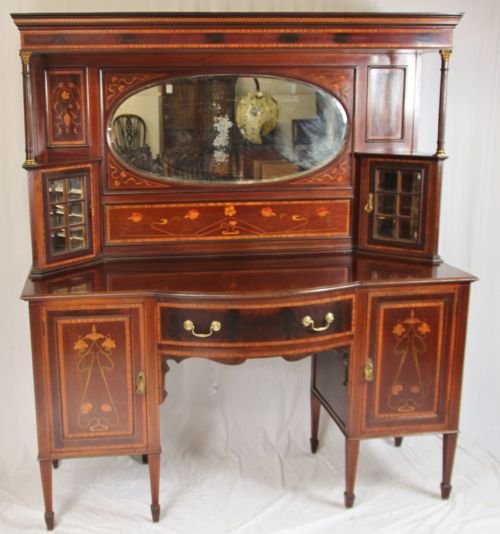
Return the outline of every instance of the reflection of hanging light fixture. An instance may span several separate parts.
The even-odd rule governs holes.
[[[257,90],[248,92],[249,93],[238,102],[236,113],[236,122],[244,138],[254,144],[262,144],[262,135],[267,135],[277,126],[279,115],[279,110],[277,101],[271,94],[260,91],[260,87],[258,79],[254,78]]]

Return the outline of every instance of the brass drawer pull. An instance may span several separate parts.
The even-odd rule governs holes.
[[[365,212],[369,214],[370,213],[373,211],[374,207],[374,197],[373,193],[369,193],[368,196],[367,201],[364,207]]]
[[[364,366],[364,378],[366,382],[372,382],[374,379],[374,364],[372,359],[368,358]]]
[[[193,336],[200,338],[206,338],[212,336],[214,332],[218,332],[221,330],[222,326],[221,322],[215,320],[211,322],[210,327],[208,333],[199,333],[195,332],[195,327],[194,322],[188,319],[184,321],[183,326],[186,331],[191,332]]]
[[[328,329],[335,319],[334,314],[329,312],[324,316],[325,325],[320,327],[315,327],[313,319],[308,315],[303,317],[302,321],[302,325],[307,328],[310,327],[315,332],[322,332]]]
[[[146,381],[144,372],[140,372],[137,376],[136,383],[136,394],[140,395],[144,395],[146,391]]]

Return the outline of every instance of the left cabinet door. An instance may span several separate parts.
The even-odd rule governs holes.
[[[33,246],[33,263],[32,274],[37,275],[47,272],[94,260],[98,257],[100,249],[98,186],[98,168],[95,162],[76,164],[55,164],[30,171],[30,192]]]
[[[147,362],[145,350],[143,306],[138,304],[121,307],[103,304],[102,306],[79,306],[63,309],[45,308],[42,314],[45,343],[44,357],[45,407],[49,412],[50,448],[52,456],[59,451],[64,455],[126,453],[144,451],[147,446]]]

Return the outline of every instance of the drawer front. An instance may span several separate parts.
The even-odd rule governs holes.
[[[106,242],[109,246],[132,243],[141,244],[157,244],[182,240],[204,242],[202,241],[255,240],[295,237],[325,237],[346,238],[351,236],[350,219],[351,200],[347,199],[328,200],[252,202],[226,202],[198,203],[105,205]]]
[[[163,303],[159,304],[159,341],[170,345],[231,346],[244,345],[248,346],[281,343],[285,344],[321,338],[336,337],[352,333],[353,323],[353,296],[343,296],[309,302],[298,302],[282,305],[255,304],[251,305],[224,305],[182,306]]]

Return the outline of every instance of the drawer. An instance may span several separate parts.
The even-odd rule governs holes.
[[[310,339],[341,336],[352,333],[353,323],[353,295],[304,302],[294,302],[285,305],[255,304],[232,305],[210,304],[199,306],[159,303],[159,322],[158,327],[160,343],[177,344],[200,344],[218,346],[243,344],[248,346],[269,343],[284,343]]]

